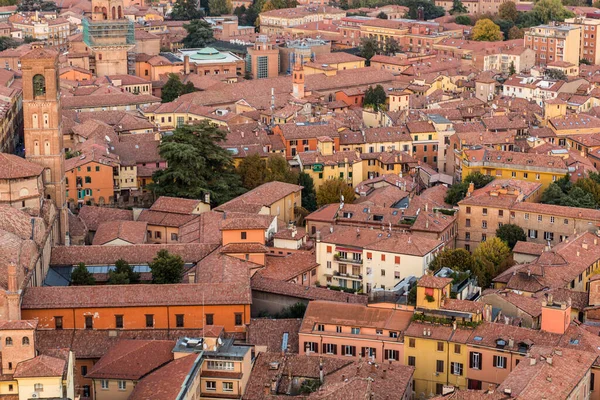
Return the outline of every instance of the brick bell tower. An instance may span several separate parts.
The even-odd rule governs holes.
[[[53,50],[41,48],[35,48],[21,58],[23,87],[24,142],[26,159],[45,167],[43,175],[46,199],[54,200],[59,216],[59,231],[55,241],[60,244],[68,244],[69,237],[65,176],[65,155],[63,143],[58,59],[59,53]]]

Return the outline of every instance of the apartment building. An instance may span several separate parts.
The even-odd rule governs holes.
[[[463,4],[467,10],[467,13],[472,14],[484,14],[488,13],[494,15],[498,13],[499,8],[506,0],[464,0]],[[449,0],[435,0],[435,5],[442,7],[447,11],[451,10],[453,6],[453,1]]]
[[[600,28],[600,20],[589,18],[582,16],[577,16],[577,17],[566,19],[565,23],[575,27],[580,27],[580,58],[588,61],[592,64],[600,64],[600,42],[598,39],[598,35]]]
[[[479,172],[485,175],[493,176],[497,179],[516,179],[541,184],[543,189],[547,187],[570,172],[564,159],[558,156],[539,154],[514,152],[500,151],[483,148],[463,150],[462,165],[462,179],[465,179],[470,173]]]
[[[312,6],[301,6],[294,8],[281,9],[266,11],[259,14],[260,22],[260,33],[267,34],[282,34],[286,28],[318,21],[331,20],[339,20],[346,16],[346,12],[338,8],[327,6]]]
[[[517,73],[531,69],[535,64],[535,58],[536,54],[533,49],[520,45],[507,48],[500,48],[497,53],[484,55],[484,70],[496,70],[502,72],[503,74],[510,75],[511,68],[512,66]]]
[[[421,277],[436,253],[442,249],[444,245],[442,241],[419,235],[342,226],[331,227],[329,232],[323,232],[317,233],[316,253],[318,268],[318,279],[321,283],[356,290],[362,290],[367,293],[376,288],[391,289],[403,279],[409,276]]]
[[[50,15],[41,15],[37,12],[33,13],[21,13],[15,14],[9,17],[9,22],[14,29],[18,31],[16,37],[23,39],[27,37],[34,39],[45,41],[54,46],[66,46],[69,36],[75,32],[75,26],[71,27],[71,23],[67,19]]]
[[[525,31],[524,40],[525,47],[535,50],[535,64],[541,66],[545,66],[549,63],[556,61],[564,61],[578,65],[579,61],[581,44],[581,26],[569,25],[560,25],[556,22],[551,25],[542,25],[530,28]]]
[[[406,310],[377,308],[356,304],[338,303],[326,301],[311,301],[307,307],[299,333],[299,349],[300,355],[321,355],[354,360],[359,358],[368,359],[380,364],[384,362],[403,363],[404,357],[403,333],[409,325],[413,312]]]

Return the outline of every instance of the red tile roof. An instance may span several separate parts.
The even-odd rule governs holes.
[[[302,323],[302,319],[275,319],[260,318],[256,319],[252,319],[247,328],[248,343],[258,346],[266,346],[268,352],[282,352],[283,334],[288,333],[288,347],[287,351],[290,353],[299,353],[299,344],[298,333]]]
[[[263,184],[252,190],[243,194],[232,200],[219,206],[214,210],[221,211],[231,211],[252,212],[255,210],[259,211],[264,206],[269,207],[279,200],[293,193],[301,192],[302,186],[282,182],[274,181]]]
[[[197,359],[202,356],[193,354],[172,361],[142,378],[135,386],[134,390],[128,398],[130,400],[149,400],[154,399],[175,400],[192,369]]]
[[[423,275],[418,281],[418,287],[433,288],[442,289],[453,282],[451,278],[444,278],[438,277],[431,275]]]
[[[101,222],[112,221],[126,220],[133,221],[133,212],[130,210],[124,210],[115,208],[91,206],[85,205],[79,210],[79,215],[90,231],[96,231]]]
[[[21,362],[17,365],[14,375],[15,378],[25,378],[48,377],[62,377],[66,371],[67,363],[64,359],[57,358],[46,355],[41,355],[29,360]]]
[[[260,276],[277,280],[288,281],[311,270],[319,265],[316,261],[316,257],[314,253],[306,251],[299,251],[288,255],[278,255],[270,254],[266,256],[264,268],[257,272]],[[301,284],[303,282],[296,282]]]
[[[149,210],[163,212],[183,214],[192,214],[195,210],[198,205],[203,202],[201,200],[189,199],[173,197],[164,196],[160,196],[152,205]]]
[[[119,239],[132,244],[142,244],[146,242],[147,226],[147,222],[129,221],[111,221],[100,223],[93,240],[92,245],[103,245],[112,241]]]
[[[4,153],[0,153],[0,179],[4,180],[13,179],[21,179],[31,177],[36,177],[40,175],[44,169],[41,165],[33,163],[15,155]]]

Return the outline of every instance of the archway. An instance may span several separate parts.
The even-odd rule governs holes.
[[[118,18],[121,19],[123,18],[122,11],[122,7],[120,6],[118,6]]]
[[[115,20],[116,18],[116,7],[113,6],[112,9],[112,19]]]
[[[103,19],[106,20],[108,19],[108,12],[106,7],[102,7],[102,9]]]

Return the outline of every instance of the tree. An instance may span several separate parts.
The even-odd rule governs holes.
[[[250,190],[255,188],[266,182],[267,176],[267,169],[265,161],[261,158],[259,154],[254,154],[243,158],[237,168],[237,172],[241,178],[242,186],[247,189]]]
[[[349,0],[340,0],[339,3],[339,7],[344,10],[348,10],[350,8],[349,4]]]
[[[480,41],[502,41],[503,37],[499,26],[489,19],[479,19],[475,25],[472,32],[472,36],[473,40]]]
[[[596,204],[600,204],[600,184],[593,179],[589,177],[584,177],[586,178],[581,178],[577,180],[573,186],[575,188],[581,188],[585,192],[591,194]]]
[[[463,181],[464,182],[457,183],[451,186],[446,193],[445,202],[452,205],[456,205],[465,197],[469,187],[470,183],[474,183],[474,189],[479,189],[485,186],[494,180],[494,176],[484,175],[479,172],[475,172],[468,175]]]
[[[512,26],[508,32],[508,39],[510,40],[523,39],[524,37],[524,33],[523,29],[522,29],[517,26]]]
[[[520,12],[517,18],[516,24],[519,28],[523,29],[535,26],[542,24],[538,16],[535,12],[532,11],[528,12]]]
[[[593,65],[592,62],[587,59],[583,58],[579,60],[580,65],[581,64],[588,65]]]
[[[165,249],[161,249],[153,260],[149,265],[152,275],[152,284],[173,284],[180,283],[183,277],[184,269],[184,261],[179,255],[171,254]]]
[[[172,10],[170,16],[171,19],[176,20],[190,21],[202,18],[205,14],[198,7],[198,2],[195,0],[176,0],[173,5]]]
[[[190,48],[202,48],[214,42],[213,32],[212,28],[210,24],[204,20],[193,20],[188,24],[184,24],[184,27],[188,33],[186,37],[182,40],[185,47]]]
[[[384,48],[384,53],[389,56],[393,56],[397,53],[401,51],[401,48],[398,42],[392,37],[388,37],[385,41]]]
[[[449,12],[451,15],[458,14],[462,14],[467,13],[467,10],[463,4],[460,0],[453,0],[453,5]]]
[[[504,224],[496,230],[496,236],[506,243],[511,250],[512,250],[518,241],[526,241],[527,237],[524,231],[520,226],[513,224]]]
[[[266,182],[276,181],[290,183],[295,185],[298,181],[298,175],[296,172],[292,171],[288,162],[283,156],[275,154],[268,157],[266,165],[267,171]]]
[[[479,172],[475,172],[470,174],[464,179],[464,182],[468,184],[473,183],[475,189],[479,189],[484,187],[490,183],[494,180],[494,177],[490,175],[485,175]]]
[[[161,92],[161,98],[163,103],[167,103],[175,100],[180,96],[182,91],[183,85],[178,75],[171,73]]]
[[[109,271],[109,277],[108,284],[123,284],[138,283],[140,280],[140,274],[134,271],[132,267],[123,259],[120,259],[115,262],[115,269]]]
[[[406,15],[407,18],[414,19],[418,19],[419,15],[419,9],[422,9],[423,15],[425,20],[434,19],[445,15],[445,11],[443,7],[435,6],[434,2],[426,0],[401,0],[397,4],[410,8]]]
[[[473,257],[467,250],[459,248],[455,249],[445,248],[443,251],[439,252],[429,264],[429,270],[436,271],[444,267],[450,268],[454,271],[473,271]]]
[[[532,11],[541,22],[545,24],[551,21],[563,21],[567,18],[573,17],[571,16],[575,15],[563,7],[561,0],[539,0],[534,6]]]
[[[19,44],[14,38],[5,36],[0,36],[0,51],[3,51],[9,48],[14,48],[18,46]]]
[[[552,79],[561,80],[567,80],[567,77],[564,71],[557,69],[553,68],[549,68],[545,70],[545,74],[548,78]]]
[[[509,75],[511,76],[515,74],[516,73],[515,64],[514,66],[514,61],[511,61],[509,68]]]
[[[209,0],[209,12],[211,16],[217,16],[224,15],[232,13],[232,4],[231,0]]]
[[[514,23],[513,22],[509,20],[495,19],[493,22],[497,25],[498,25],[502,34],[503,40],[507,40],[509,35],[510,29],[514,27]]]
[[[90,273],[84,263],[79,263],[77,267],[74,268],[71,274],[71,285],[75,286],[76,285],[95,285],[96,281],[92,273]]]
[[[162,158],[167,161],[167,169],[154,171],[153,182],[149,187],[158,196],[163,195],[196,199],[201,199],[206,192],[210,193],[212,201],[216,204],[220,204],[229,200],[244,192],[239,175],[236,174],[231,154],[220,145],[226,138],[227,132],[206,121],[202,121],[197,125],[184,125],[176,129],[172,135],[164,138],[159,147],[159,153]]]
[[[455,23],[462,25],[466,25],[469,26],[473,25],[471,18],[467,15],[460,15],[455,18]]]
[[[355,194],[352,188],[345,182],[341,179],[328,179],[317,189],[317,203],[319,207],[328,204],[341,202],[342,195],[345,203],[353,203],[355,196]]]
[[[301,172],[299,175],[298,184],[303,187],[301,192],[301,196],[302,206],[307,210],[311,212],[317,210],[317,197],[316,192],[314,186],[314,182],[311,176],[307,173]]]
[[[364,101],[364,105],[372,108],[376,111],[382,108],[385,104],[387,97],[385,90],[381,85],[378,85],[374,88],[370,86],[365,93]]]
[[[565,193],[561,189],[556,183],[552,183],[542,194],[540,201],[541,203],[546,204],[560,205],[563,201],[563,197],[565,197]]]
[[[17,7],[17,12],[24,12],[47,11],[56,11],[57,9],[56,3],[52,1],[38,0],[22,0]]]
[[[515,4],[513,1],[506,1],[499,6],[498,13],[498,17],[504,20],[509,20],[516,23],[519,14]]]
[[[359,52],[360,56],[366,59],[366,64],[370,66],[370,61],[372,57],[376,55],[379,51],[379,43],[375,37],[364,37],[360,39]]]
[[[592,6],[596,8],[600,8],[600,0],[595,0],[592,4]]]
[[[388,15],[384,12],[383,11],[379,13],[376,17],[379,19],[388,19]]]
[[[474,265],[474,274],[477,276],[479,285],[483,288],[487,288],[491,283],[493,278],[508,268],[512,263],[510,250],[507,244],[498,237],[494,237],[480,244],[473,253]]]

